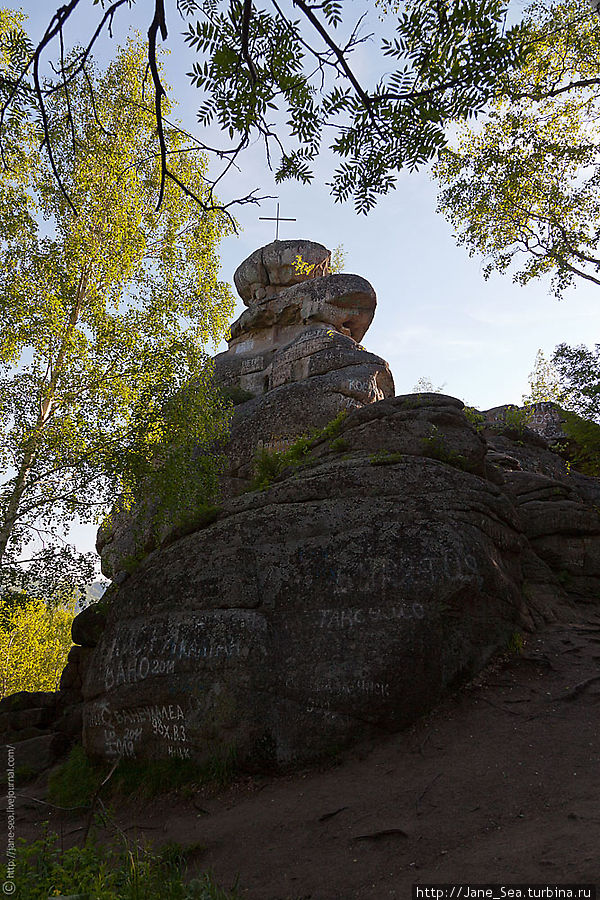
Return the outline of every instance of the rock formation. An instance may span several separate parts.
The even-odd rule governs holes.
[[[248,308],[231,327],[229,349],[214,358],[216,380],[226,389],[241,391],[250,399],[236,408],[225,453],[228,461],[221,488],[223,499],[248,488],[258,450],[282,450],[311,429],[323,426],[342,410],[352,410],[394,395],[394,384],[387,362],[359,345],[372,321],[376,305],[376,294],[367,280],[352,274],[328,275],[330,252],[320,244],[307,241],[276,241],[253,253],[235,272],[234,283]],[[153,549],[152,530],[143,515],[132,518],[130,514],[113,516],[110,526],[100,530],[98,544],[104,575],[119,579],[127,574],[126,561],[139,557],[140,551]],[[298,275],[293,264],[298,256],[312,272]]]
[[[418,718],[452,687],[475,672],[518,631],[536,627],[600,596],[600,480],[571,470],[543,436],[524,426],[516,431],[493,409],[481,423],[466,415],[460,400],[437,394],[395,396],[386,362],[358,346],[376,308],[372,288],[360,277],[327,275],[328,252],[317,243],[277,242],[252,255],[236,272],[235,283],[248,308],[233,327],[229,350],[215,359],[220,382],[252,395],[235,410],[221,505],[214,521],[165,546],[153,548],[132,574],[119,569],[125,538],[118,530],[101,538],[104,566],[120,581],[107,591],[105,616],[88,609],[75,620],[71,653],[54,709],[83,709],[83,745],[96,757],[209,759],[234,752],[246,764],[287,763],[318,757],[362,737],[398,729]],[[348,415],[312,438],[300,463],[283,470],[264,491],[247,491],[256,447],[280,449],[313,426],[325,426],[344,408]],[[35,720],[21,711],[30,703],[46,708],[36,697],[10,710],[10,697],[0,707],[14,725]],[[292,264],[296,254],[315,268],[300,282]]]
[[[596,479],[571,474],[542,438],[525,430],[517,442],[502,425],[479,431],[465,418],[460,401],[439,394],[394,397],[351,412],[335,437],[316,440],[305,466],[285,474],[266,491],[246,493],[226,501],[216,522],[154,554],[120,587],[111,605],[108,626],[92,658],[84,684],[86,747],[97,755],[206,757],[235,747],[240,759],[284,762],[312,758],[359,737],[398,728],[417,718],[453,685],[474,672],[520,628],[532,629],[557,615],[563,604],[589,602],[600,585],[600,519],[596,506],[599,487]]]
[[[510,404],[492,408],[482,413],[487,423],[503,425],[509,424],[511,420],[511,414],[522,417],[523,422],[530,430],[541,436],[550,443],[558,442],[566,438],[562,426],[560,409],[553,401],[536,402],[528,407],[520,408]]]
[[[237,270],[234,276],[236,288],[248,308],[231,327],[229,349],[215,358],[216,376],[223,385],[248,391],[255,399],[236,410],[228,449],[227,494],[245,489],[252,474],[253,458],[257,449],[282,450],[312,427],[323,426],[343,409],[352,410],[395,395],[393,381],[387,362],[359,345],[371,323],[376,307],[376,295],[371,285],[363,278],[349,274],[328,274],[330,253],[322,245],[307,241],[276,241],[252,254]],[[314,268],[309,274],[298,274],[292,264],[297,257]]]
[[[240,758],[286,761],[309,758],[363,735],[403,726],[429,707],[459,676],[475,671],[514,630],[522,607],[520,561],[522,538],[513,507],[497,486],[484,478],[485,444],[464,419],[459,400],[429,395],[419,400],[409,396],[385,400],[350,413],[337,439],[316,441],[309,464],[262,492],[245,493],[226,502],[217,522],[153,555],[121,586],[111,605],[108,627],[94,654],[85,682],[85,743],[97,755],[179,755],[200,758],[235,747]],[[430,446],[440,453],[442,432],[444,451],[456,465],[426,456]]]

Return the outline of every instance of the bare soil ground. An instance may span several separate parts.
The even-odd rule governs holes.
[[[600,610],[591,607],[528,638],[522,653],[500,659],[409,730],[354,749],[335,764],[283,776],[241,779],[224,790],[204,789],[191,798],[163,797],[141,807],[133,801],[119,806],[114,819],[129,836],[139,835],[158,845],[170,840],[197,847],[191,856],[194,868],[212,871],[225,888],[239,878],[240,896],[252,900],[377,900],[410,897],[412,884],[455,882],[556,883],[600,883]],[[20,796],[18,835],[33,839],[45,819],[70,842],[81,838],[84,819],[80,814],[60,812]],[[43,781],[19,789],[29,797],[43,798]]]

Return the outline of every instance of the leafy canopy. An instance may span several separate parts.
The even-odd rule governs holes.
[[[24,605],[14,605],[6,600],[0,600],[0,698],[19,691],[52,691],[57,690],[71,644],[71,625],[74,615],[74,601],[66,606],[49,608],[43,600],[29,597]]]
[[[581,278],[600,285],[600,202],[598,152],[600,145],[596,123],[600,114],[600,18],[578,0],[565,0],[548,4],[537,2],[530,6],[524,19],[530,31],[531,51],[520,66],[508,72],[498,83],[498,96],[482,129],[461,127],[457,146],[444,152],[434,171],[441,183],[439,208],[456,230],[459,243],[486,257],[485,275],[514,266],[514,280],[525,285],[530,279],[550,275],[556,297]]]
[[[561,344],[555,350],[551,359],[547,360],[542,351],[538,352],[533,370],[530,376],[530,394],[524,398],[526,405],[543,401],[552,401],[560,407],[563,431],[567,439],[558,447],[568,461],[580,471],[596,477],[600,476],[600,343],[591,349],[584,345],[572,346]]]
[[[592,349],[584,345],[572,346],[563,343],[556,348],[552,360],[554,369],[557,374],[561,392],[562,405],[569,410],[583,418],[600,424],[600,343]]]
[[[543,351],[539,350],[536,356],[533,369],[529,376],[529,393],[523,396],[523,402],[527,406],[543,402],[554,402],[560,405],[568,402],[565,385],[561,385],[560,374],[552,359],[547,359]]]
[[[174,6],[184,21],[184,37],[193,54],[189,75],[200,93],[198,115],[202,145],[222,168],[213,185],[236,163],[240,154],[257,140],[264,144],[268,164],[274,166],[276,182],[291,178],[307,183],[313,179],[313,165],[325,144],[339,162],[329,185],[336,202],[353,198],[358,212],[367,213],[379,197],[394,187],[400,170],[413,170],[434,159],[445,144],[445,126],[454,119],[467,119],[482,110],[495,88],[498,77],[523,59],[525,50],[522,26],[506,27],[507,1],[499,0],[409,0],[403,3],[367,2],[358,19],[350,5],[328,0],[322,3],[269,1],[262,8],[247,0],[178,0],[175,5],[156,0],[149,5],[148,60],[156,94],[157,139],[165,182],[173,178],[169,137],[163,130],[166,97],[155,60],[159,40],[167,41]],[[55,65],[61,70],[60,49],[65,22],[86,0],[73,0],[55,12],[44,37],[32,55],[34,70],[46,52],[53,53]],[[366,82],[360,77],[356,51],[373,36],[369,25],[381,30],[382,15],[386,34],[380,41],[380,69]],[[90,32],[90,47],[116,14],[132,4],[127,0],[104,0],[98,29]],[[48,94],[36,84],[37,104],[44,111]],[[85,70],[88,48],[81,49],[74,64]],[[205,135],[211,125],[222,132],[216,140]],[[258,202],[254,191],[235,202]],[[201,200],[210,209],[215,199],[205,195]],[[52,148],[52,133],[48,128],[48,147]]]
[[[14,566],[24,547],[37,536],[48,549],[76,516],[93,520],[120,491],[130,503],[151,483],[164,505],[193,504],[215,485],[215,460],[197,451],[223,432],[227,416],[211,385],[211,369],[204,345],[223,336],[233,305],[229,288],[218,280],[218,243],[231,229],[231,221],[218,211],[206,213],[171,180],[165,187],[159,212],[156,201],[161,188],[160,157],[156,155],[154,106],[151,85],[144,82],[146,47],[131,40],[103,73],[88,59],[85,73],[76,69],[77,52],[64,63],[71,78],[67,90],[60,79],[46,85],[46,105],[52,140],[52,161],[40,146],[43,129],[38,119],[23,117],[13,130],[14,145],[6,148],[6,166],[0,176],[0,316],[4,325],[0,342],[0,563]],[[207,196],[206,159],[174,125],[169,131],[173,171],[200,196]],[[2,15],[0,48],[7,47],[26,41],[11,16]],[[26,109],[29,96],[25,88],[20,96]]]

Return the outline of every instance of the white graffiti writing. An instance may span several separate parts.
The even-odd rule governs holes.
[[[155,735],[159,735],[167,740],[174,741],[181,741],[185,742],[187,739],[184,725],[170,724],[164,722],[159,719],[152,720],[152,728]]]
[[[318,609],[319,623],[321,628],[338,629],[381,622],[390,622],[409,619],[422,619],[426,612],[422,604],[414,603],[410,605],[394,606],[387,608],[375,608],[377,607],[344,609],[334,608]]]
[[[105,686],[107,691],[122,684],[130,684],[139,682],[151,675],[173,674],[174,670],[175,660],[148,659],[145,655],[125,661],[121,659],[113,665],[106,667],[105,676]]]

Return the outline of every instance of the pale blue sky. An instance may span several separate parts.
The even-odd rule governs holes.
[[[436,186],[427,172],[401,175],[396,191],[385,197],[367,217],[356,215],[351,204],[334,204],[324,184],[332,172],[326,159],[318,166],[316,183],[308,188],[292,182],[276,186],[259,149],[249,151],[242,175],[225,184],[221,193],[225,200],[258,187],[259,193],[279,195],[282,216],[296,216],[296,223],[281,223],[280,238],[302,237],[318,241],[332,249],[342,243],[346,252],[346,270],[366,277],[377,291],[378,305],[375,319],[362,343],[389,361],[398,393],[409,392],[421,376],[429,376],[435,385],[445,385],[444,391],[482,409],[508,402],[519,403],[528,386],[528,376],[539,348],[549,355],[558,342],[594,344],[600,337],[600,307],[594,286],[582,283],[559,303],[548,294],[548,285],[535,281],[524,287],[514,284],[509,276],[494,275],[486,283],[481,274],[482,262],[455,245],[449,224],[435,212]],[[244,206],[235,213],[243,232],[226,240],[222,247],[222,278],[231,282],[235,268],[251,251],[275,238],[272,223],[258,221],[258,216],[275,215],[275,200],[256,206]],[[167,76],[180,103],[177,113],[189,130],[195,130],[196,92],[185,77],[194,56],[179,39],[166,63]],[[52,3],[43,12],[38,0],[29,0],[20,6],[30,18],[29,31],[34,40],[47,22]],[[365,78],[382,64],[375,43],[361,49],[357,70]],[[115,33],[121,41],[126,35],[122,21],[144,23],[149,4],[142,4],[116,19]],[[72,34],[96,21],[99,7],[86,0]],[[181,31],[181,20],[171,11],[171,33]]]
[[[315,183],[308,187],[291,182],[276,186],[264,159],[261,147],[249,151],[243,173],[224,183],[221,195],[225,200],[258,187],[260,194],[278,194],[282,215],[296,217],[298,222],[281,224],[281,239],[300,237],[316,240],[331,248],[343,243],[346,253],[346,270],[369,278],[378,296],[378,310],[363,343],[390,362],[398,393],[410,391],[419,377],[426,376],[449,392],[480,408],[521,400],[538,348],[549,354],[559,341],[595,343],[600,332],[600,309],[594,285],[581,284],[559,303],[549,295],[547,284],[536,282],[524,287],[514,284],[509,276],[493,276],[486,282],[481,275],[482,261],[456,246],[449,224],[435,212],[436,186],[427,172],[401,175],[397,189],[382,200],[367,217],[356,215],[351,204],[334,204],[324,183],[332,174],[328,159],[318,166]],[[274,239],[272,223],[258,221],[258,216],[275,214],[275,200],[241,208],[235,213],[243,231],[222,244],[222,278],[231,282],[235,267],[256,248]],[[197,93],[186,77],[194,55],[177,36],[183,21],[171,11],[169,43],[173,50],[166,62],[167,76],[180,103],[177,113],[189,130],[194,131]],[[148,4],[140,4],[115,19],[115,34],[120,41],[126,36],[125,21],[145,28]],[[30,18],[29,31],[35,39],[47,22],[49,5],[44,11],[37,0],[29,0],[20,6]],[[362,47],[355,68],[364,78],[381,66],[376,42]],[[89,34],[89,24],[97,21],[99,7],[85,0],[71,34]],[[111,50],[106,42],[101,51]]]

